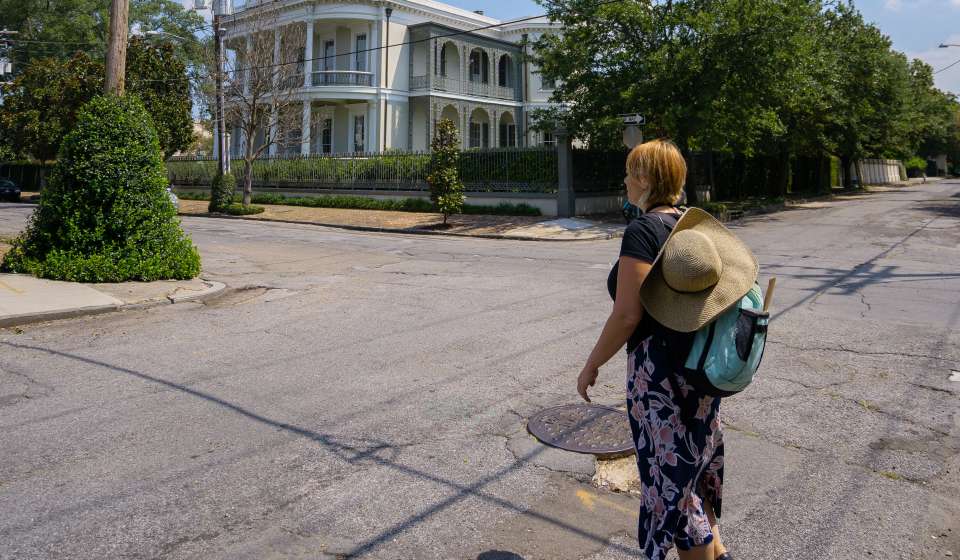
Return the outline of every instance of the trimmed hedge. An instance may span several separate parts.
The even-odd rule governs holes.
[[[228,208],[235,202],[236,186],[236,181],[234,175],[230,173],[222,174],[218,173],[212,181],[210,203],[208,207],[208,212],[217,212]]]
[[[361,196],[342,196],[292,197],[276,194],[254,194],[251,201],[255,204],[262,204],[330,208],[356,209],[435,213],[439,210],[429,201],[417,198],[393,199],[380,200]],[[472,205],[464,205],[461,214],[490,215],[541,216],[540,209],[524,203],[518,204],[502,203],[496,206]],[[210,195],[206,193],[195,193],[183,192],[176,195],[183,200],[210,200]]]
[[[141,102],[133,95],[124,97],[98,96],[82,107],[74,130],[64,138],[54,171],[27,228],[15,241],[0,266],[4,271],[28,273],[44,278],[85,282],[119,282],[128,280],[189,279],[200,272],[200,259],[196,249],[180,228],[175,209],[166,192],[167,181],[156,132]]]
[[[228,215],[241,216],[258,214],[264,212],[265,208],[261,206],[245,205],[238,203],[233,203],[221,210]]]

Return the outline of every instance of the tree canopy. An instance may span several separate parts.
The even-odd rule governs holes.
[[[14,62],[14,71],[35,59],[46,58],[69,59],[79,50],[97,59],[104,58],[109,32],[109,0],[0,0],[0,28],[17,31],[13,45],[11,58]],[[202,63],[202,32],[206,30],[203,18],[194,11],[185,9],[178,0],[130,0],[129,17],[130,30],[138,33],[161,31],[180,37],[174,41],[178,57],[192,65]],[[170,41],[161,37],[157,41]]]
[[[73,128],[80,108],[103,90],[104,64],[79,51],[70,59],[41,58],[33,60],[9,85],[3,86],[4,101],[0,108],[0,142],[14,157],[50,160],[56,156],[63,138]],[[127,91],[141,99],[156,128],[162,150],[166,157],[189,146],[192,140],[191,100],[189,83],[186,78],[186,67],[169,44],[154,44],[142,38],[135,37],[130,41],[127,57]]]
[[[563,34],[545,35],[534,44],[534,58],[545,77],[558,81],[553,100],[564,104],[564,109],[541,116],[563,121],[567,127],[596,146],[620,145],[618,114],[640,112],[647,116],[648,132],[673,138],[681,148],[724,151],[741,154],[778,156],[834,154],[849,158],[937,155],[960,141],[957,132],[957,98],[934,87],[931,68],[920,61],[909,61],[877,27],[865,22],[851,2],[810,0],[682,0],[599,3],[594,0],[541,0],[553,19],[564,24]]]

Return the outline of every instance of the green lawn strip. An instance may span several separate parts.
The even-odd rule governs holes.
[[[326,208],[333,208],[435,213],[439,211],[430,201],[418,198],[388,199],[383,200],[357,196],[337,195],[327,196],[295,197],[273,194],[258,194],[251,197],[254,204],[263,204]],[[480,215],[541,216],[539,209],[524,203],[518,204],[502,203],[495,206],[465,205],[462,213]],[[209,200],[209,193],[182,192],[176,195],[185,200]]]

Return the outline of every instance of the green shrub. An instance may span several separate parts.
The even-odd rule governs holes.
[[[30,273],[39,277],[84,282],[117,282],[129,280],[188,279],[199,274],[200,260],[196,249],[180,228],[175,209],[165,192],[167,181],[156,132],[141,102],[133,96],[97,96],[81,108],[74,130],[63,139],[56,165],[39,205],[25,231],[15,241],[0,266],[4,271]]]
[[[463,184],[459,175],[459,163],[460,155],[458,134],[454,123],[448,119],[443,119],[437,126],[437,132],[431,143],[430,174],[427,178],[430,189],[430,199],[438,208],[443,215],[445,225],[449,214],[461,212],[465,201]]]
[[[904,166],[907,172],[908,176],[915,177],[921,176],[927,170],[927,164],[926,160],[920,157],[915,156],[904,161]]]
[[[233,174],[228,173],[224,175],[218,174],[214,177],[211,187],[210,203],[208,207],[208,212],[218,212],[223,211],[231,206],[235,202],[236,180]]]
[[[221,211],[229,215],[239,216],[252,215],[264,212],[264,207],[252,205],[243,205],[239,203],[233,203],[221,209]]]
[[[727,204],[720,202],[706,202],[701,205],[702,209],[715,216],[719,218],[726,214],[729,210]]]
[[[209,201],[211,197],[209,193],[203,192],[177,192],[176,194],[179,199],[184,200],[188,200]]]

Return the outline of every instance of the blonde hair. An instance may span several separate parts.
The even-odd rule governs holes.
[[[686,162],[676,145],[669,140],[657,139],[639,145],[633,148],[627,156],[626,165],[626,172],[635,179],[639,181],[641,175],[646,175],[648,179],[650,188],[644,200],[650,204],[675,204],[681,199],[687,172]]]

